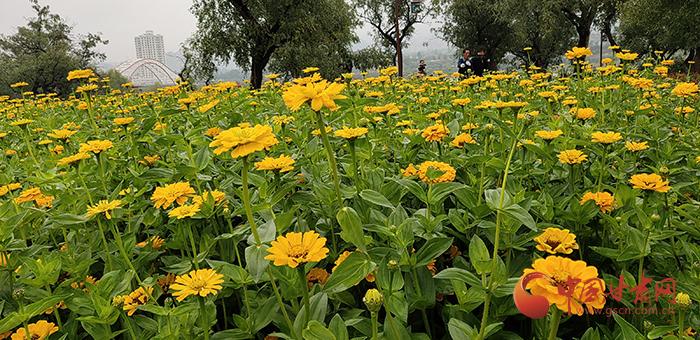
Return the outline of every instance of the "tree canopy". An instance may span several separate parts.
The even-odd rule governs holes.
[[[333,60],[339,65],[343,64],[343,54],[349,53],[350,45],[355,39],[353,28],[356,22],[348,6],[341,0],[195,0],[192,10],[197,20],[197,31],[188,43],[187,49],[191,57],[189,65],[191,69],[190,76],[201,79],[211,79],[217,63],[226,64],[233,62],[251,72],[250,81],[254,88],[261,87],[263,72],[273,58],[277,68],[298,72],[301,68],[317,62]]]
[[[6,36],[0,36],[0,93],[13,93],[10,85],[19,82],[25,82],[29,84],[21,90],[42,93],[53,92],[63,94],[70,92],[71,84],[65,79],[70,70],[85,68],[98,61],[104,60],[105,55],[96,51],[95,47],[108,43],[98,34],[74,35],[71,27],[57,14],[51,13],[49,6],[41,6],[37,0],[31,0],[32,7],[35,12],[35,16],[29,19],[26,25],[18,28],[16,33]]]

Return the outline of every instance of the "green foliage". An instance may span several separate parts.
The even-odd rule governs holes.
[[[193,37],[189,40],[185,49],[188,69],[185,73],[191,78],[211,80],[217,63],[227,64],[233,62],[251,72],[251,86],[258,88],[262,83],[262,74],[272,59],[272,69],[288,71],[293,75],[298,75],[302,69],[308,66],[322,67],[324,72],[329,75],[336,74],[349,65],[350,45],[356,38],[352,31],[355,24],[354,17],[345,2],[340,0],[257,0],[253,1],[203,0],[196,0],[191,10],[197,19],[197,30]]]
[[[660,50],[672,53],[679,50],[692,50],[700,47],[700,18],[697,14],[700,10],[700,2],[696,1],[648,0],[627,0],[621,6],[621,15],[620,31],[622,38],[622,43],[624,47],[640,52],[644,52],[652,50]]]
[[[0,36],[0,94],[10,94],[15,92],[9,85],[19,82],[26,82],[31,85],[20,90],[25,91],[31,91],[37,93],[52,93],[67,94],[71,89],[71,85],[66,78],[69,71],[89,67],[93,62],[105,59],[104,54],[96,52],[95,48],[99,45],[108,43],[96,34],[88,34],[84,36],[75,37],[72,32],[72,28],[57,14],[51,13],[48,6],[41,6],[37,0],[31,0],[32,6],[35,12],[35,17],[30,18],[25,26],[19,27],[14,35]]]

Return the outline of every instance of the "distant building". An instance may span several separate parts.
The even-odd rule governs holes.
[[[163,36],[159,34],[154,34],[153,31],[146,31],[146,33],[135,37],[135,42],[136,52],[137,58],[148,59],[152,59],[160,62],[165,64],[165,54],[164,49]]]
[[[165,61],[165,56],[163,36],[159,34],[155,34],[150,30],[145,33],[134,38],[137,59],[128,61],[120,65],[121,72],[137,86],[167,85],[174,84],[173,72],[164,65]]]

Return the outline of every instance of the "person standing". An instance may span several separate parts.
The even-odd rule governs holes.
[[[463,76],[468,76],[469,71],[472,67],[472,66],[470,58],[470,50],[468,49],[464,49],[462,55],[459,59],[457,64],[458,70],[459,73]]]
[[[484,71],[490,67],[491,60],[486,56],[486,49],[480,48],[477,53],[476,57],[471,58],[471,68],[474,74],[478,76],[483,76]]]
[[[420,60],[419,62],[418,71],[418,76],[425,76],[426,74],[426,64],[424,60]]]

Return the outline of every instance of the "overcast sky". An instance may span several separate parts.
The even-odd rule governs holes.
[[[110,43],[101,49],[107,54],[107,62],[116,63],[135,57],[134,37],[148,30],[163,35],[166,52],[177,51],[181,44],[195,31],[196,21],[190,10],[192,0],[40,0],[41,3],[50,5],[52,12],[60,14],[68,23],[74,26],[74,33],[100,32]],[[34,14],[28,0],[0,0],[0,34],[10,34],[16,31],[17,26],[25,25],[26,20]],[[416,25],[416,33],[411,42],[411,50],[419,50],[441,49],[447,47],[446,43],[432,33],[431,28],[438,27],[436,22]],[[363,28],[357,31],[361,41],[356,47],[366,46],[371,40],[369,28]]]

